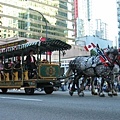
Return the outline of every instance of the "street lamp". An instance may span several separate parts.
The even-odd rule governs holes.
[[[46,26],[46,42],[47,40],[47,33],[48,35],[47,30],[47,21],[42,13],[38,11],[31,8],[29,8],[29,10],[37,12],[42,15],[43,18],[45,22]]]

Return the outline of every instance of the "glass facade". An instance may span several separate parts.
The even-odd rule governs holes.
[[[118,47],[120,47],[120,0],[117,0],[117,11],[118,23]]]
[[[55,38],[58,39],[65,41],[70,40],[74,40],[74,38],[69,33],[75,32],[74,31],[72,27],[71,27],[74,21],[68,15],[73,13],[71,8],[71,10],[70,10],[67,8],[71,5],[72,7],[73,2],[70,2],[70,0],[0,0],[0,38],[6,38],[19,36],[20,37],[30,38],[34,39],[38,39],[41,37]]]

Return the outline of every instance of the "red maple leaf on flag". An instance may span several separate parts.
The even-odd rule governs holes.
[[[87,50],[85,51],[89,51],[96,47],[93,43],[90,44],[83,47]]]

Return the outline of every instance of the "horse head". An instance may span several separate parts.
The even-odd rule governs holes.
[[[120,52],[119,53],[117,57],[116,62],[116,63],[119,67],[119,69],[117,69],[118,71],[116,72],[120,73]]]
[[[118,49],[118,54],[116,60],[116,65],[117,63],[120,67],[120,49]]]
[[[113,64],[117,61],[119,53],[117,49],[113,48],[109,49],[106,53],[106,55],[110,63]]]

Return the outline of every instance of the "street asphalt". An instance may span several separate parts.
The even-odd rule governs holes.
[[[120,95],[116,96],[110,97],[106,94],[106,96],[104,97],[94,96],[88,91],[85,92],[85,96],[83,97],[79,97],[75,91],[74,96],[70,96],[68,91],[54,91],[51,95],[47,95],[43,92],[38,92],[36,91],[34,95],[26,95],[24,91],[23,90],[19,91],[15,90],[11,90],[6,94],[4,94],[0,93],[0,120],[120,120]]]

